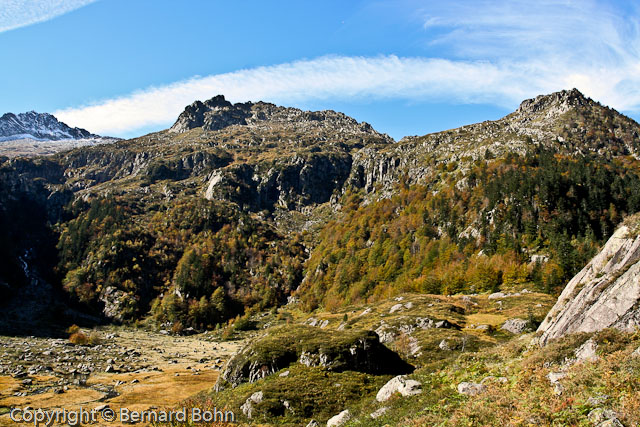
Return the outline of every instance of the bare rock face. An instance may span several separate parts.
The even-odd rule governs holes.
[[[632,229],[638,221],[637,217],[634,221],[628,220],[626,225],[621,226],[608,241],[600,253],[593,258],[586,267],[570,281],[560,296],[557,302],[538,329],[542,333],[539,342],[543,346],[548,340],[561,337],[567,334],[581,332],[594,332],[611,326],[623,330],[632,330],[640,325],[640,237]]]

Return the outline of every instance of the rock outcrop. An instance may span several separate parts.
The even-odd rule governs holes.
[[[543,345],[550,340],[572,333],[583,332],[593,332],[611,327],[623,330],[632,330],[640,325],[640,238],[637,231],[639,217],[627,219],[624,225],[618,228],[602,249],[567,285],[554,306],[538,329],[542,334],[538,342]]]
[[[234,387],[245,382],[254,382],[285,368],[297,361],[302,364],[311,367],[320,367],[329,371],[340,372],[348,370],[377,374],[405,374],[413,371],[413,367],[405,362],[395,353],[380,343],[378,336],[374,331],[348,332],[339,332],[323,331],[316,328],[306,326],[297,328],[286,328],[271,333],[250,343],[231,358],[220,376],[215,388],[220,389],[228,384]]]

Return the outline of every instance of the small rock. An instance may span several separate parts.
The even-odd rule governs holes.
[[[616,418],[612,418],[614,419],[608,419],[597,425],[597,427],[624,427],[624,425]]]
[[[413,304],[412,302],[408,302],[404,304],[404,307],[407,309],[409,309],[413,308]]]
[[[133,379],[131,382],[131,384],[134,384],[139,383],[139,380],[137,379]]]
[[[104,410],[109,408],[109,405],[107,404],[102,404],[104,405],[100,405],[93,409],[98,412],[102,412]]]
[[[455,325],[450,322],[446,320],[440,320],[442,321],[435,322],[434,327],[440,329],[460,329],[459,325]]]
[[[638,347],[632,354],[631,356],[634,357],[640,357],[640,347]]]
[[[279,377],[285,377],[289,376],[290,372],[291,371],[287,370],[279,374]]]
[[[617,420],[617,413],[611,410],[602,408],[596,408],[591,410],[587,416],[588,418],[593,424],[600,425],[602,422],[610,420]]]
[[[421,383],[417,381],[409,379],[402,375],[393,378],[384,385],[378,392],[375,399],[379,402],[384,402],[391,398],[395,393],[399,393],[405,397],[422,393]]]
[[[363,312],[359,314],[359,317],[366,315],[370,313],[371,313],[372,309],[370,308],[366,308]]]
[[[528,323],[525,319],[514,318],[513,319],[509,319],[502,325],[501,329],[505,330],[513,334],[519,334],[523,332],[527,329]]]
[[[488,296],[488,299],[491,300],[503,298],[507,296],[505,293],[501,292],[495,292],[497,293],[493,293]]]
[[[458,393],[470,396],[475,396],[486,391],[486,386],[482,384],[469,382],[463,382],[457,385],[457,389]]]
[[[548,380],[553,384],[559,383],[559,381],[567,376],[566,372],[552,372],[547,375]]]
[[[370,415],[371,418],[376,419],[382,416],[386,413],[388,412],[389,408],[387,407],[382,407],[372,413]]]
[[[440,343],[438,347],[441,349],[439,350],[448,351],[452,349],[450,347],[446,340],[443,339]]]
[[[253,407],[253,403],[258,404],[262,402],[264,396],[262,391],[260,391],[252,394],[245,402],[240,408],[247,418],[252,418],[254,408]]]
[[[509,378],[503,377],[488,376],[481,380],[480,384],[484,384],[490,382],[497,382],[503,384],[507,383]]]
[[[312,419],[307,425],[306,427],[319,427],[319,423],[315,420]]]
[[[576,358],[577,363],[588,361],[597,361],[599,358],[596,353],[598,346],[596,342],[592,339],[589,339],[578,349],[575,352]]]
[[[338,414],[331,418],[327,421],[327,427],[338,427],[343,425],[349,421],[352,417],[352,415],[348,409],[347,409]]]
[[[558,383],[554,383],[553,385],[554,389],[554,394],[558,396],[562,395],[564,391],[564,387],[562,384]]]
[[[393,313],[400,310],[404,307],[403,304],[394,304],[396,305],[392,306],[389,312],[390,314],[394,314]]]
[[[30,385],[34,382],[33,381],[32,379],[26,379],[22,381],[22,384],[25,385]]]
[[[596,407],[603,405],[609,398],[609,397],[610,396],[602,394],[604,395],[600,395],[591,397],[587,400],[587,404],[591,406]]]

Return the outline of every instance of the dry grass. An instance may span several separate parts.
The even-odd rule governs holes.
[[[242,342],[230,342],[220,343],[210,341],[208,337],[174,337],[130,329],[117,329],[117,342],[124,347],[137,349],[145,359],[161,370],[135,373],[97,373],[89,377],[86,387],[71,386],[63,393],[55,394],[53,389],[57,389],[57,378],[52,376],[32,376],[34,389],[44,387],[50,388],[47,392],[22,396],[13,396],[15,392],[24,391],[22,380],[0,375],[0,426],[15,426],[8,416],[8,408],[29,406],[45,410],[63,408],[69,410],[90,409],[106,403],[117,412],[121,407],[133,410],[145,410],[152,407],[161,408],[173,408],[179,406],[180,402],[197,393],[208,390],[214,385],[220,372],[212,367],[212,360],[219,358],[224,361],[240,346]],[[99,389],[98,385],[106,385],[113,386],[117,382],[122,382],[114,388],[120,395],[110,399]],[[125,426],[117,423],[110,423],[108,426],[119,427]],[[204,356],[209,361],[202,363],[198,361]],[[75,334],[82,333],[74,329]],[[98,334],[89,333],[89,337]],[[163,349],[162,353],[156,349]]]

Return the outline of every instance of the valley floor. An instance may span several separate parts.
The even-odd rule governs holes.
[[[90,333],[99,337],[101,344],[93,346],[74,346],[66,340],[28,337],[0,337],[0,426],[18,425],[10,419],[9,411],[13,408],[30,408],[50,411],[63,408],[69,411],[84,409],[88,410],[105,405],[117,412],[122,407],[136,412],[151,409],[173,408],[186,398],[213,386],[223,365],[230,355],[241,346],[241,342],[219,342],[207,334],[192,336],[174,336],[128,328],[101,328]],[[119,426],[116,421],[108,426]]]

